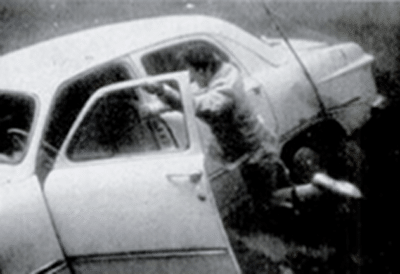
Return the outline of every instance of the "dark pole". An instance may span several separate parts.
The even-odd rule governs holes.
[[[262,3],[264,9],[268,16],[270,16],[275,27],[284,40],[289,49],[290,50],[301,67],[306,77],[309,81],[311,85],[317,99],[318,103],[320,107],[322,116],[326,117],[330,116],[329,115],[326,110],[325,106],[319,93],[318,88],[315,83],[307,69],[301,59],[298,55],[294,49],[285,33],[282,30],[280,26],[276,20],[275,19],[273,14],[266,4],[263,0]]]

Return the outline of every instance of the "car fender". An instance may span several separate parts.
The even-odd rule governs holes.
[[[1,237],[0,254],[0,273],[39,273],[45,269],[48,270],[65,268],[64,271],[68,272],[64,263],[64,257],[51,221],[42,192],[41,187],[36,176],[30,176],[29,178],[19,181],[10,181],[0,185],[0,217],[1,221],[0,232]]]

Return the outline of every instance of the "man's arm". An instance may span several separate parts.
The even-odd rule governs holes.
[[[182,110],[182,104],[179,92],[167,84],[162,84],[162,90],[161,94],[158,94],[158,98],[164,103],[167,105],[168,105],[173,109],[178,110]]]
[[[169,85],[164,83],[160,84],[148,84],[142,88],[146,91],[151,94],[156,95],[160,100],[160,101],[169,106],[173,109],[180,110],[182,110],[182,105],[180,95],[178,91]]]
[[[214,87],[203,94],[196,96],[194,100],[196,115],[201,118],[213,117],[217,117],[234,106],[234,96],[232,91],[227,88],[223,83]],[[149,104],[149,106],[151,113],[158,113],[174,109],[177,110],[182,110],[182,104],[179,92],[167,84],[157,85],[150,84],[145,88],[148,93],[157,95],[160,101],[153,104]]]
[[[139,110],[140,114],[141,117],[144,118],[157,115],[171,110],[171,108],[170,107],[159,100],[153,102],[144,104],[140,106]]]
[[[194,100],[195,102],[195,110],[197,116],[206,118],[209,117],[217,117],[234,107],[234,100],[233,93],[228,89],[222,85],[214,88],[210,90],[203,94],[196,96]]]

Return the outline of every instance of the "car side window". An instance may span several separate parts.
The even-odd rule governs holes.
[[[131,155],[181,150],[187,147],[187,138],[184,121],[182,113],[171,109],[169,114],[150,116],[142,116],[140,110],[142,106],[138,98],[138,93],[143,92],[140,88],[126,88],[126,89],[115,91],[107,94],[97,100],[88,111],[82,121],[73,135],[66,152],[68,158],[73,161],[81,161],[112,158],[124,155]]]
[[[179,71],[184,69],[183,65],[179,61],[179,55],[186,48],[196,45],[201,45],[209,47],[225,61],[229,61],[229,57],[227,55],[214,45],[208,42],[201,40],[197,40],[193,41],[190,41],[163,48],[147,54],[143,56],[141,60],[144,67],[148,75],[156,75],[164,73]]]
[[[131,79],[134,77],[125,64],[112,62],[114,63],[104,65],[93,70],[89,71],[70,81],[60,88],[51,110],[48,123],[45,129],[39,153],[36,170],[39,180],[43,181],[53,166],[54,162],[59,150],[76,118],[87,101],[97,89],[110,84]]]
[[[128,80],[133,78],[129,70],[124,65],[115,63],[116,64],[110,64],[100,67],[81,76],[63,87],[59,92],[53,107],[53,109],[48,126],[45,132],[44,140],[53,147],[58,150],[63,142],[69,130],[85,103],[95,91],[101,87],[117,82]]]

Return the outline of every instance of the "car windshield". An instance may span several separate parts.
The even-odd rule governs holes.
[[[25,153],[30,130],[33,118],[34,108],[34,101],[31,97],[13,92],[0,92],[0,164],[6,163],[9,164],[14,164],[21,161]]]

